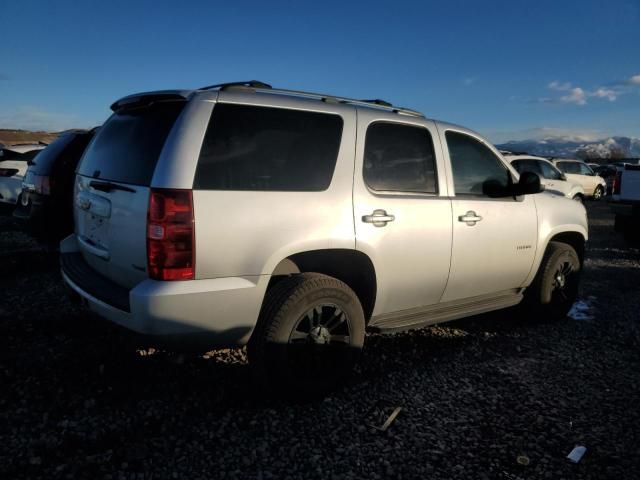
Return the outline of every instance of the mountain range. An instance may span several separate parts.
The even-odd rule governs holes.
[[[600,158],[607,159],[640,157],[640,138],[620,136],[616,136],[590,141],[573,137],[556,136],[537,139],[509,141],[495,146],[500,149],[515,152],[525,152],[532,155],[588,159],[596,159]]]

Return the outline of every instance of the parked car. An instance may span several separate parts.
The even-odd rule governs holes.
[[[568,181],[582,185],[586,197],[598,200],[606,193],[606,181],[595,173],[586,163],[580,160],[566,159],[553,159],[552,161],[559,170],[564,173]]]
[[[62,277],[95,313],[135,331],[165,338],[205,338],[210,345],[248,345],[249,362],[257,377],[274,391],[319,393],[338,384],[350,371],[364,343],[365,331],[396,332],[512,306],[526,299],[529,311],[546,320],[564,317],[576,298],[587,234],[586,209],[579,203],[562,197],[542,194],[539,176],[526,172],[519,176],[490,143],[467,128],[427,119],[422,114],[378,100],[368,101],[272,88],[261,81],[184,90],[138,93],[114,102],[112,115],[100,129],[79,163],[75,186],[75,233],[61,242]]]
[[[565,175],[561,172],[548,160],[544,158],[526,155],[505,155],[505,159],[521,174],[526,171],[532,172],[540,176],[542,183],[547,191],[564,196],[571,199],[582,202],[584,199],[584,190],[581,185],[568,181]]]
[[[95,134],[95,130],[73,130],[65,132],[46,148],[38,153],[30,162],[22,183],[22,194],[13,215],[23,221],[26,229],[40,241],[56,249],[61,239],[73,233],[73,192],[76,167],[86,147]]]
[[[614,180],[618,171],[622,168],[612,164],[605,165],[601,165],[593,169],[596,174],[604,179],[606,183],[606,189],[607,195],[611,195],[613,187]]]
[[[615,215],[615,226],[616,230],[624,232],[628,237],[635,239],[640,238],[640,165],[625,164],[624,168],[618,170],[614,179],[613,186],[612,197],[610,200],[610,205]]]
[[[2,204],[7,208],[13,209],[17,202],[22,189],[22,181],[28,166],[27,162],[33,158],[36,154],[46,146],[45,144],[16,144],[18,145],[5,146],[0,149],[0,204]]]

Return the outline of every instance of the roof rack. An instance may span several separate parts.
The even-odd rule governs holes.
[[[362,100],[345,97],[303,91],[286,89],[274,88],[269,84],[256,80],[242,82],[234,82],[219,84],[201,88],[200,90],[205,90],[216,89],[222,90],[233,87],[248,88],[261,91],[263,93],[282,95],[289,95],[304,98],[316,99],[325,102],[332,102],[378,108],[382,110],[389,111],[400,114],[419,117],[425,117],[421,112],[402,107],[395,106],[390,103],[380,99],[366,100]]]
[[[212,85],[200,88],[199,90],[205,90],[218,89],[223,90],[230,87],[246,87],[253,88],[270,89],[273,87],[266,83],[256,80],[252,80],[248,81],[230,82],[220,84]]]

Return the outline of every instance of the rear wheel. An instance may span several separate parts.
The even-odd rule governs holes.
[[[538,320],[557,320],[565,317],[571,308],[577,297],[581,273],[580,261],[576,252],[570,245],[559,242],[550,242],[548,246],[536,276],[532,284],[525,292],[525,301],[531,312]]]
[[[600,186],[597,186],[594,192],[593,197],[594,200],[600,200],[602,197],[604,193],[604,191],[603,187],[599,185]]]
[[[359,357],[364,342],[365,324],[363,311],[357,296],[346,284],[332,277],[315,273],[305,273],[284,278],[267,293],[258,323],[248,347],[249,361],[256,381],[273,393],[300,396],[313,396],[325,393],[337,387],[348,377]]]
[[[576,194],[572,199],[582,204],[584,203],[584,199],[582,195],[580,194]]]

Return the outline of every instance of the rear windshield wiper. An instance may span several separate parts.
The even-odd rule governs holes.
[[[88,184],[95,189],[105,192],[109,192],[113,190],[120,190],[134,193],[137,191],[132,188],[118,184],[106,181],[99,181],[93,180]]]

